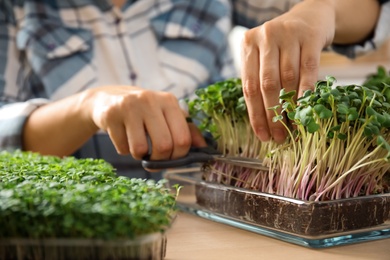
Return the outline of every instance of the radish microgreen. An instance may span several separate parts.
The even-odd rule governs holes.
[[[243,95],[240,79],[232,79],[217,83],[196,92],[197,98],[189,101],[190,115],[199,119],[201,129],[208,131],[217,139],[219,150],[225,154],[264,159],[264,165],[271,167],[267,174],[248,168],[239,168],[218,162],[208,166],[204,174],[206,180],[219,182],[224,184],[306,200],[328,200],[389,192],[390,148],[390,88],[389,83],[390,77],[383,67],[379,67],[377,74],[369,76],[363,85],[337,86],[335,77],[329,77],[316,83],[313,90],[308,90],[295,101],[296,91],[286,92],[283,88],[279,95],[280,105],[270,108],[275,113],[274,122],[281,122],[289,132],[285,143],[278,145],[273,142],[261,143],[255,136],[251,129]],[[282,112],[278,113],[280,107]]]

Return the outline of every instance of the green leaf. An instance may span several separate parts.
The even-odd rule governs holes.
[[[275,122],[283,120],[283,116],[281,115],[276,115],[278,116],[274,116],[272,119],[272,123],[273,121],[275,124]]]
[[[336,125],[332,127],[328,130],[332,131],[336,131],[336,132],[340,130],[341,129],[341,125]]]
[[[331,89],[330,94],[331,92],[331,96],[332,95],[335,97],[340,97],[341,95],[340,91],[337,89]]]
[[[283,102],[282,105],[282,111],[289,111],[289,112],[293,110],[293,107],[291,103],[289,102]]]
[[[296,94],[296,91],[295,90],[287,92],[286,92],[284,88],[282,89],[281,89],[279,97],[280,101],[281,99],[280,104],[281,102],[282,101],[288,101],[292,99]]]
[[[335,77],[331,76],[326,76],[326,80],[329,87],[333,85],[336,81]]]
[[[347,135],[342,133],[338,133],[337,138],[341,140],[346,140],[347,136]]]
[[[331,93],[324,93],[322,94],[321,95],[321,99],[324,100],[327,104],[329,101],[329,99],[331,95]]]
[[[314,110],[318,115],[321,119],[326,119],[331,118],[333,114],[332,115],[332,111],[325,107],[324,105],[320,104],[316,104],[313,109],[314,109]]]
[[[295,119],[299,119],[301,123],[303,126],[307,126],[313,118],[313,108],[310,106],[306,107],[303,107],[296,111],[295,115]]]
[[[347,117],[349,121],[353,121],[358,119],[359,115],[357,111],[356,107],[350,107],[348,110],[348,117]]]
[[[380,135],[378,136],[377,137],[377,145],[384,147],[390,154],[390,144],[383,138],[384,137]]]
[[[354,105],[356,107],[360,107],[362,103],[363,102],[359,99],[353,99],[352,101],[352,105]]]
[[[377,122],[381,125],[385,123],[386,122],[386,118],[385,116],[378,113],[376,113],[376,118]]]
[[[307,128],[309,133],[313,133],[317,131],[318,130],[320,126],[313,120],[315,119],[311,119],[307,125]]]
[[[349,107],[346,105],[342,103],[341,103],[337,105],[337,112],[344,115],[348,114],[349,110]]]
[[[293,120],[296,118],[296,113],[294,112],[288,112],[287,115],[288,119]]]
[[[279,107],[280,109],[280,105],[277,105],[272,107],[266,108],[269,110],[273,110],[276,111]]]
[[[305,105],[309,104],[312,97],[312,95],[311,97],[312,92],[311,90],[307,90],[303,93],[305,94],[297,100],[298,102],[299,103],[303,105]]]
[[[382,124],[382,126],[386,128],[390,128],[390,114],[386,112],[384,112],[383,115],[385,118],[385,120]]]
[[[370,116],[375,116],[376,115],[376,111],[370,106],[366,107],[366,114]]]
[[[390,102],[390,86],[388,84],[384,84],[385,89],[384,91],[384,95],[386,99],[386,101]]]
[[[364,130],[364,135],[367,137],[371,137],[373,133],[372,132],[371,128],[367,127],[365,127]]]

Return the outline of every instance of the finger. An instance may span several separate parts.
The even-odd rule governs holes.
[[[192,142],[191,145],[195,147],[206,147],[207,145],[207,143],[201,132],[198,127],[194,124],[189,116],[188,107],[187,103],[183,100],[179,100],[179,106],[181,109],[183,114],[186,118],[186,121],[188,125]]]
[[[140,160],[146,155],[147,155],[149,150],[149,146],[147,138],[147,135],[142,116],[133,116],[135,117],[131,117],[131,121],[127,116],[125,121],[127,137],[127,141],[129,145],[131,154],[135,159]]]
[[[192,146],[197,147],[206,147],[207,145],[207,143],[201,132],[197,126],[193,123],[188,123],[188,125],[191,137],[192,142]]]
[[[300,65],[300,47],[298,42],[291,42],[291,41],[281,48],[280,57],[280,73],[281,87],[285,89],[287,92],[295,90],[298,92],[299,87]]]
[[[270,137],[266,114],[264,109],[263,100],[260,89],[259,74],[260,67],[259,60],[259,51],[255,42],[257,38],[254,30],[250,30],[245,33],[242,44],[241,57],[242,68],[241,75],[244,95],[252,128],[258,138],[262,141],[269,141]]]
[[[302,96],[304,92],[309,89],[314,89],[315,84],[318,78],[319,65],[320,61],[321,46],[317,44],[304,43],[301,50],[300,65],[300,79],[299,86],[298,97]]]
[[[300,74],[299,70],[300,66],[300,47],[298,42],[288,41],[288,45],[281,47],[280,60],[280,69],[281,87],[287,92],[296,91],[294,98],[296,101],[299,90],[299,78]],[[289,127],[294,127],[294,125],[291,125],[285,114],[283,120]]]
[[[275,115],[275,111],[268,109],[277,105],[279,105],[279,96],[281,88],[280,75],[280,57],[279,48],[275,42],[271,41],[264,40],[260,46],[260,54],[259,58],[260,62],[260,87],[264,102],[265,109],[270,133],[272,137],[275,142],[280,143],[284,141],[286,137],[286,131],[283,125],[280,121],[273,122],[273,118]],[[264,31],[265,37],[271,38],[270,32]],[[277,111],[279,114],[282,108],[278,108]]]
[[[127,138],[125,127],[123,124],[114,124],[116,125],[111,125],[107,130],[107,132],[118,154],[124,155],[129,154],[130,150]]]
[[[191,139],[191,135],[189,127],[183,112],[180,108],[176,101],[175,105],[169,107],[168,109],[164,110],[164,115],[169,129],[172,137],[173,144],[173,148],[171,156],[171,160],[185,156],[188,152],[190,148],[192,140]]]
[[[172,154],[173,148],[173,142],[171,133],[166,121],[165,117],[161,109],[160,110],[156,110],[144,117],[144,125],[147,132],[149,136],[151,144],[151,153],[150,160],[166,160],[170,159]]]

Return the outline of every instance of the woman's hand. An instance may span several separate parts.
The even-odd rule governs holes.
[[[366,39],[372,32],[379,16],[380,7],[377,0],[305,0],[296,5],[288,12],[260,26],[246,32],[242,46],[242,78],[244,93],[253,130],[261,141],[267,141],[272,139],[279,143],[284,141],[287,134],[281,122],[273,123],[274,111],[266,109],[279,104],[279,93],[283,87],[287,91],[296,90],[298,98],[305,90],[314,88],[314,84],[317,80],[320,61],[320,56],[322,49],[332,43],[345,44],[351,44],[360,42]]]
[[[271,138],[277,142],[283,142],[287,134],[285,128],[280,122],[275,123],[271,120],[275,116],[274,111],[266,109],[279,104],[279,93],[283,87],[287,91],[296,90],[299,97],[305,90],[313,88],[317,79],[321,50],[332,42],[335,31],[335,12],[332,6],[324,1],[309,1],[297,5],[290,11],[260,26],[246,32],[242,45],[242,77],[244,93],[249,113],[250,120],[253,130],[261,141],[269,141]]]
[[[130,86],[106,86],[88,90],[48,104],[37,108],[29,117],[25,124],[23,133],[24,149],[45,154],[64,156],[70,155],[78,149],[100,129],[108,133],[119,154],[131,154],[134,158],[139,159],[148,154],[149,149],[152,151],[151,156],[152,160],[176,158],[183,156],[188,152],[190,145],[199,146],[205,146],[206,142],[200,132],[194,124],[186,122],[184,111],[181,110],[175,97],[170,93],[152,91]],[[151,144],[149,148],[148,138]]]
[[[125,86],[111,86],[88,90],[86,97],[86,102],[90,116],[96,127],[108,133],[116,149],[119,154],[130,154],[136,159],[142,159],[151,149],[151,160],[158,160],[182,157],[187,153],[191,145],[202,146],[206,144],[200,132],[194,124],[186,122],[184,111],[182,111],[175,96],[169,93],[146,90],[141,88]],[[148,138],[150,139],[151,147],[149,147]]]

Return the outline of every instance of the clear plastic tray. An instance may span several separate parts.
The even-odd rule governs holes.
[[[104,260],[111,259],[132,260],[136,259],[143,260],[159,260],[164,259],[166,250],[166,238],[164,234],[160,233],[155,233],[138,237],[133,240],[112,240],[82,239],[58,239],[54,238],[48,239],[24,239],[20,238],[8,239],[0,239],[0,260],[23,260],[27,259],[34,260],[63,260],[67,259],[78,260]]]
[[[265,193],[256,192],[214,183],[206,182],[201,179],[202,174],[200,168],[192,168],[169,170],[163,175],[168,181],[168,185],[178,184],[182,186],[178,200],[178,205],[181,210],[204,218],[292,243],[311,248],[322,248],[381,239],[390,238],[390,193],[385,194],[321,202],[303,201]]]

